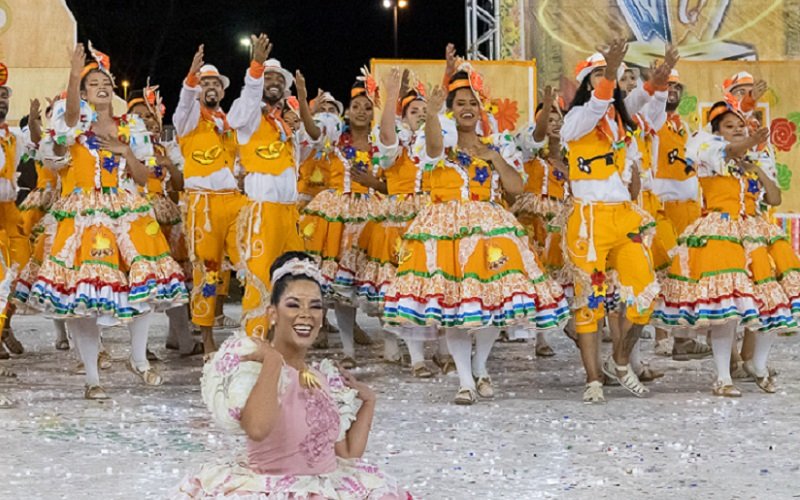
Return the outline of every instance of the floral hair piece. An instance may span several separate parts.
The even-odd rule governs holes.
[[[113,87],[116,87],[114,76],[111,73],[110,69],[111,65],[110,61],[110,57],[106,54],[95,49],[94,48],[91,41],[89,41],[88,46],[89,52],[94,61],[85,66],[81,74],[81,78],[83,78],[94,70],[98,70],[105,74],[110,78]]]
[[[411,103],[418,100],[425,102],[427,101],[427,92],[424,84],[419,80],[417,75],[413,72],[409,72],[409,86],[406,95],[400,97],[397,108],[397,113],[402,114],[403,110]]]
[[[271,277],[271,288],[274,288],[276,283],[282,278],[288,275],[297,276],[303,276],[311,279],[316,282],[321,286],[323,283],[323,278],[318,266],[312,260],[294,258],[289,260],[276,270]]]
[[[460,58],[456,58],[456,73],[461,72],[466,72],[468,76],[468,80],[450,80],[447,91],[451,92],[461,88],[470,88],[479,101],[485,101],[489,99],[489,90],[481,74],[473,68],[470,63]]]
[[[371,100],[375,106],[380,106],[380,101],[379,88],[377,82],[374,77],[370,72],[366,65],[361,68],[361,75],[357,77],[357,81],[362,82],[364,86],[364,92],[357,92],[358,88],[352,90],[356,91],[356,92],[351,92],[351,97],[355,97],[358,95],[365,93],[367,98]]]
[[[745,117],[740,108],[740,104],[736,98],[728,91],[725,95],[724,100],[714,104],[708,113],[708,121],[709,123],[720,116],[728,112],[733,113],[741,119],[746,122]]]

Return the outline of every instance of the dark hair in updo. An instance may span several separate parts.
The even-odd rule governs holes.
[[[309,276],[301,275],[286,274],[275,283],[271,292],[270,304],[277,305],[288,287],[290,283],[300,280],[310,281],[321,287],[318,282]],[[309,254],[299,251],[289,251],[277,257],[270,267],[270,276],[290,260],[295,259],[306,261],[314,263],[316,261]]]
[[[99,68],[95,68],[90,70],[81,78],[79,88],[82,92],[86,90],[86,79],[91,75],[95,73],[99,73],[107,77],[111,83],[113,88],[113,81],[109,75],[105,72]]]
[[[708,117],[715,110],[718,108],[724,108],[727,110],[710,121],[712,133],[717,133],[720,129],[720,125],[724,117],[729,114],[736,114],[730,109],[725,101],[717,101],[711,108],[708,112]]]

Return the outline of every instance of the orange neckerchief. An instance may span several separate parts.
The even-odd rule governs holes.
[[[675,112],[668,113],[667,122],[672,129],[676,132],[680,133],[684,130],[684,126],[679,114]]]
[[[620,140],[624,140],[626,136],[624,125],[620,117],[617,116],[615,108],[611,104],[606,114],[599,122],[599,129],[613,144]],[[613,131],[610,126],[606,117],[610,118],[616,122],[620,139],[616,139]]]
[[[201,104],[201,118],[208,121],[215,123],[218,118],[223,122],[223,132],[227,132],[231,130],[231,128],[227,121],[226,115],[223,111],[219,110],[213,110]]]
[[[276,107],[269,110],[268,105],[262,112],[267,120],[273,122],[276,126],[278,128],[282,130],[282,134],[289,138],[292,134],[291,128],[288,125],[284,120],[282,116],[282,112],[280,108]]]

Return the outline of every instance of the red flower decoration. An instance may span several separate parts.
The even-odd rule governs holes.
[[[590,276],[592,286],[602,286],[606,279],[605,275],[602,271],[596,270]]]
[[[633,233],[633,232],[628,234],[628,236],[631,240],[632,241],[636,243],[642,243],[643,239],[641,233]]]
[[[789,152],[797,140],[796,132],[797,126],[792,122],[785,118],[775,118],[770,125],[770,140],[775,147],[779,150]]]

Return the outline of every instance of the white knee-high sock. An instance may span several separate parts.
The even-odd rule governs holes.
[[[405,340],[405,344],[407,345],[411,360],[412,366],[420,363],[424,362],[425,358],[424,349],[424,340]]]
[[[476,377],[488,377],[488,373],[486,364],[491,352],[493,346],[499,336],[500,330],[495,328],[485,328],[474,334],[475,338],[475,354],[472,359],[472,374]]]
[[[538,331],[536,334],[536,342],[535,344],[537,347],[541,345],[547,344],[546,333],[542,331]]]
[[[134,364],[139,370],[145,370],[149,368],[149,363],[146,357],[147,342],[152,315],[150,312],[136,317],[128,324],[131,340],[131,357]]]
[[[56,342],[60,342],[68,339],[67,331],[66,326],[66,320],[60,319],[54,319],[53,324],[57,335]]]
[[[760,377],[764,377],[769,374],[767,366],[767,362],[770,350],[776,338],[776,334],[772,332],[770,333],[756,333],[754,351],[752,361],[756,374]]]
[[[711,346],[719,380],[725,385],[729,385],[733,384],[730,372],[730,358],[732,346],[735,341],[736,327],[737,321],[730,321],[730,322],[712,327],[709,336]]]
[[[383,356],[385,360],[390,361],[396,361],[401,359],[401,351],[399,343],[399,340],[396,335],[384,331],[384,352]]]
[[[460,387],[475,390],[475,382],[472,375],[471,357],[472,347],[472,336],[468,333],[462,330],[455,328],[447,328],[445,334],[448,349],[454,360],[457,370],[460,382]]]
[[[78,318],[65,320],[78,350],[80,356],[85,368],[86,374],[85,378],[87,385],[99,385],[98,357],[100,348],[100,333],[99,328],[94,317],[88,318]]]
[[[437,350],[438,354],[445,355],[449,354],[448,346],[446,337],[444,335],[440,335],[438,338],[437,345]]]
[[[343,351],[345,355],[355,359],[355,348],[353,332],[355,321],[356,309],[350,306],[336,303],[334,308],[341,339],[343,346]]]
[[[180,354],[187,354],[192,351],[195,342],[192,337],[189,322],[188,312],[185,306],[180,306],[166,310],[166,314],[169,319],[169,334],[167,340],[168,343],[177,342]]]

